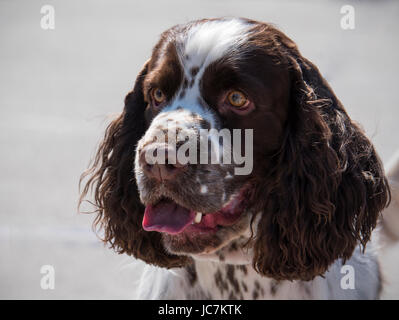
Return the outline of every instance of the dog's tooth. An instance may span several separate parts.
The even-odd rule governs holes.
[[[195,223],[200,223],[202,218],[202,214],[201,212],[197,212],[197,213],[194,220]]]

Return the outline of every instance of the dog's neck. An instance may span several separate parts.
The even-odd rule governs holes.
[[[241,237],[231,242],[227,245],[220,249],[212,253],[197,254],[192,256],[194,261],[203,262],[207,261],[220,263],[232,265],[250,265],[252,262],[252,256],[253,258],[252,249],[246,245],[249,239],[247,237],[241,236]]]
[[[240,234],[237,234],[237,237],[215,251],[211,253],[206,253],[191,255],[194,261],[201,262],[205,261],[222,263],[232,265],[251,265],[253,260],[253,251],[250,242],[253,234],[256,234],[257,230],[258,223],[261,216],[260,214],[256,215],[251,228],[251,223],[253,214],[251,212],[249,215],[248,213],[244,222],[247,226]]]
[[[300,281],[277,281],[273,279],[262,276],[255,271],[252,266],[252,258],[253,256],[251,247],[246,245],[249,239],[245,237],[240,237],[214,253],[197,255],[193,256],[194,263],[186,268],[187,275],[189,286],[203,298],[208,299],[277,299],[289,297],[311,299],[313,292],[311,283],[307,283]]]
[[[249,222],[247,229],[239,236],[221,248],[211,253],[197,254],[192,256],[194,263],[185,268],[188,286],[193,291],[193,297],[199,297],[203,299],[280,299],[284,298],[305,299],[312,298],[315,291],[311,282],[295,281],[279,281],[263,276],[256,272],[252,265],[253,259],[253,249],[250,240],[253,232],[256,235],[259,216],[255,220],[252,232]]]

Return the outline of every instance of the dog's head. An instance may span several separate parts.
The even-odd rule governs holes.
[[[378,213],[389,203],[389,190],[381,163],[371,143],[349,117],[329,86],[312,63],[302,57],[293,41],[270,25],[245,19],[215,19],[197,21],[172,28],[163,33],[151,56],[138,76],[133,90],[126,96],[124,112],[109,125],[92,167],[84,176],[90,175],[82,194],[82,199],[93,185],[99,213],[96,220],[105,230],[105,241],[119,252],[131,254],[149,263],[164,267],[177,267],[188,263],[192,256],[215,252],[252,229],[253,233],[246,245],[253,251],[253,266],[259,273],[278,279],[310,279],[325,272],[335,259],[350,257],[357,243],[366,244],[377,221]]]

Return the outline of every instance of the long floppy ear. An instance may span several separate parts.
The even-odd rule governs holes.
[[[356,246],[360,244],[364,249],[376,224],[380,212],[390,203],[390,191],[381,162],[372,144],[362,131],[349,117],[330,87],[320,74],[316,66],[301,56],[293,42],[281,35],[280,46],[288,60],[286,64],[290,71],[292,81],[289,117],[282,147],[273,159],[273,165],[261,189],[264,200],[256,237],[254,241],[254,268],[261,274],[280,280],[311,280],[316,276],[324,274],[335,260],[339,258],[345,260],[351,257]]]
[[[168,254],[163,247],[159,233],[144,231],[142,227],[144,208],[140,201],[135,180],[134,169],[135,148],[138,141],[144,134],[145,128],[144,110],[146,106],[142,90],[142,83],[147,71],[148,61],[137,77],[133,90],[125,97],[125,106],[123,112],[107,127],[104,138],[99,147],[92,165],[81,177],[81,182],[87,178],[87,181],[82,191],[79,204],[90,191],[94,189],[94,199],[97,216],[94,222],[94,226],[104,230],[103,241],[119,253],[125,253],[155,265],[169,268],[182,266],[188,262],[188,258]]]

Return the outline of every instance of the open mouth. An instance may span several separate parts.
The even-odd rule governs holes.
[[[206,213],[197,212],[179,205],[171,199],[167,198],[162,198],[157,204],[146,206],[142,224],[144,230],[161,232],[173,235],[189,232],[192,233],[209,233],[218,231],[221,228],[233,225],[240,217],[245,208],[246,199],[244,190],[234,197],[222,208],[216,212]]]

